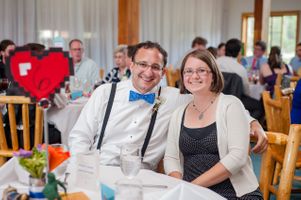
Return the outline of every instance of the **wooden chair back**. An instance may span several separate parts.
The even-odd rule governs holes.
[[[173,69],[172,67],[168,67],[166,70],[166,75],[167,85],[173,87],[177,86],[176,85],[176,83],[179,79],[180,81],[180,69]]]
[[[287,134],[289,133],[290,117],[290,101],[289,97],[284,96],[279,99],[272,99],[269,92],[265,90],[262,94],[264,107],[266,118],[267,126],[267,130],[270,131],[279,132]]]
[[[263,194],[264,200],[268,200],[270,196],[270,192],[275,194],[277,198],[275,199],[285,200],[289,200],[292,189],[292,184],[294,179],[295,169],[301,167],[299,152],[299,147],[301,140],[301,125],[292,124],[294,125],[290,125],[290,130],[288,135],[280,133],[270,132],[266,132],[268,139],[268,146],[267,150],[263,153],[262,157],[260,177],[260,188]],[[282,167],[280,175],[280,180],[278,185],[273,183],[273,176],[276,162],[280,163]]]
[[[0,166],[5,162],[7,157],[12,157],[14,151],[19,151],[20,145],[18,140],[17,129],[18,123],[16,119],[15,105],[21,105],[22,113],[22,121],[23,129],[22,133],[23,141],[23,149],[30,150],[31,145],[30,136],[30,129],[29,109],[29,105],[32,104],[30,98],[21,96],[0,96],[0,104],[2,108],[2,111],[0,115]],[[41,107],[36,104],[35,118],[34,137],[34,147],[42,143],[43,125],[43,112]],[[10,133],[5,134],[5,126],[8,126],[8,124],[3,124],[5,123],[3,119],[4,113],[3,115],[5,109],[7,109],[10,131]],[[11,139],[11,149],[8,145],[6,136],[9,135]]]

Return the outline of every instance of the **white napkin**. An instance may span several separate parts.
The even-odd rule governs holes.
[[[215,200],[224,199],[224,198],[217,194],[211,191],[207,191],[210,189],[199,187],[201,186],[195,186],[191,184],[185,183],[181,183],[171,190],[165,194],[159,199],[162,200],[181,200],[185,199],[194,200]]]
[[[23,183],[27,185],[29,184],[29,173],[20,166],[17,158],[13,157],[3,165],[0,169],[0,185],[2,185],[15,181],[19,181],[17,182]]]

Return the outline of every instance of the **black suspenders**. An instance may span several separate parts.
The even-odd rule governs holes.
[[[101,131],[98,142],[97,147],[97,149],[100,149],[106,127],[110,114],[112,107],[116,91],[117,84],[115,83],[113,83],[111,89],[111,91],[108,103],[105,114],[103,122]]]
[[[104,135],[104,134],[107,124],[110,114],[113,104],[116,91],[117,84],[115,83],[113,83],[111,88],[111,92],[109,98],[108,104],[106,110],[102,126],[101,131],[98,142],[97,147],[98,150],[101,150],[100,149]],[[142,147],[141,152],[142,160],[143,158],[145,153],[151,137],[155,123],[158,110],[154,108],[157,105],[155,104],[153,108],[153,112],[151,118],[151,119],[146,136]],[[159,97],[161,92],[161,88],[160,86],[158,93],[158,97]]]

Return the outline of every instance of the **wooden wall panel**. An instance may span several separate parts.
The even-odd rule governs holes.
[[[119,0],[118,3],[118,43],[121,44],[126,44],[130,45],[135,44],[139,42],[139,20],[140,16],[139,12],[140,8],[140,0]]]

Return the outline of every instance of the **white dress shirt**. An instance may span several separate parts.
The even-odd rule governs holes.
[[[236,58],[226,56],[222,56],[217,59],[217,63],[220,68],[221,71],[224,72],[235,73],[241,77],[242,79],[244,91],[244,95],[245,94],[249,96],[250,92],[247,71],[240,63],[238,63]]]
[[[152,113],[152,105],[143,100],[133,101],[129,102],[129,90],[138,91],[133,87],[131,79],[117,84],[116,94],[101,146],[100,157],[100,164],[105,165],[120,165],[119,155],[121,146],[126,143],[135,143],[142,147],[149,125]],[[88,102],[83,109],[77,122],[70,133],[69,144],[72,155],[78,153],[96,149],[101,128],[111,89],[111,84],[104,84],[97,88],[93,93]],[[155,169],[158,163],[164,154],[169,122],[172,112],[180,105],[187,103],[191,100],[191,95],[180,95],[178,89],[169,87],[162,87],[160,96],[163,102],[159,109],[150,141],[145,153],[143,163],[145,168]],[[159,87],[155,87],[150,93],[156,93],[157,97]]]
[[[93,60],[86,57],[84,57],[80,62],[75,64],[74,67],[74,73],[75,77],[76,77],[83,82],[86,81],[90,81],[91,84],[94,84],[95,82],[100,80],[99,69],[97,66],[97,65]]]

